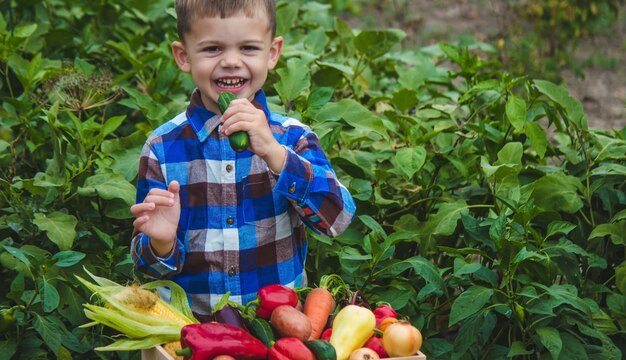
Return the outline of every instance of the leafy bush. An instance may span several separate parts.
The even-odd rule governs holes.
[[[339,273],[351,286],[362,291],[370,302],[388,301],[425,333],[424,352],[432,359],[527,357],[620,359],[626,348],[626,263],[624,259],[626,232],[626,129],[609,131],[589,129],[581,103],[552,82],[513,76],[501,70],[491,46],[475,41],[395,51],[405,34],[397,29],[355,30],[332,14],[330,5],[308,1],[279,1],[279,31],[286,39],[285,53],[266,87],[272,107],[314,127],[340,178],[358,201],[357,219],[347,232],[335,240],[312,234],[307,269],[312,283],[327,273]],[[92,352],[93,347],[111,342],[108,329],[78,327],[86,322],[81,310],[90,295],[73,276],[84,269],[118,282],[146,280],[133,272],[128,247],[132,226],[128,206],[134,202],[134,180],[139,151],[150,130],[184,108],[193,83],[178,71],[168,52],[175,29],[169,2],[112,1],[102,2],[52,0],[41,2],[0,3],[0,61],[2,68],[0,143],[0,248],[2,307],[16,307],[17,327],[0,341],[0,354],[6,358],[93,358],[111,355]],[[138,354],[120,353],[115,355],[125,359]]]
[[[574,57],[575,52],[581,40],[599,35],[612,36],[611,32],[618,18],[619,10],[623,0],[599,0],[591,1],[569,0],[530,0],[517,2],[510,5],[506,14],[508,27],[504,36],[507,40],[502,50],[503,55],[507,60],[507,65],[519,73],[537,75],[553,79],[559,79],[559,73],[561,69],[569,67],[580,73],[580,65]]]

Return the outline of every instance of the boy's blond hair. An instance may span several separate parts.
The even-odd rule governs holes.
[[[246,16],[251,17],[257,15],[259,11],[264,11],[268,19],[268,29],[274,38],[276,34],[276,25],[275,0],[176,0],[175,8],[177,15],[177,29],[180,41],[184,41],[184,35],[188,33],[191,29],[191,23],[196,19],[206,17],[217,17],[226,18],[243,12]]]

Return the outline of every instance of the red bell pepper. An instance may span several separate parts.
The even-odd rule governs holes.
[[[379,306],[373,311],[376,319],[376,328],[378,328],[381,322],[386,318],[391,317],[395,318],[397,317],[397,313],[390,305],[386,304],[383,304]]]
[[[323,331],[320,337],[321,340],[324,340],[329,341],[331,337],[332,333],[332,326],[331,328],[327,328],[327,329]]]
[[[374,350],[379,356],[382,359],[387,358],[389,357],[383,346],[382,342],[382,338],[378,335],[374,334],[363,346],[364,347]]]
[[[269,360],[317,360],[314,354],[300,339],[293,337],[288,337],[277,340],[275,343],[269,350]]]
[[[189,360],[209,360],[219,355],[229,355],[241,360],[259,360],[266,359],[267,355],[267,349],[263,343],[244,330],[232,325],[212,322],[197,324],[191,324],[184,326],[181,330],[181,341],[182,349],[175,352]]]
[[[298,303],[298,297],[296,292],[292,289],[286,286],[279,284],[270,284],[258,290],[257,295],[258,306],[256,308],[256,315],[269,321],[272,312],[275,308],[281,305],[288,305],[294,307],[296,307]]]

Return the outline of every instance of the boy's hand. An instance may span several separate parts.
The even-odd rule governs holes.
[[[159,189],[151,189],[145,198],[143,202],[131,206],[131,212],[136,218],[132,225],[140,232],[150,237],[151,241],[151,245],[157,256],[163,257],[169,254],[175,242],[177,229],[181,211],[179,194],[180,186],[177,181],[172,181],[169,185],[167,190]]]
[[[235,99],[230,104],[228,108],[221,118],[222,126],[221,131],[224,135],[229,136],[239,131],[245,131],[249,135],[249,149],[264,159],[272,171],[278,173],[281,171],[287,155],[285,150],[275,139],[269,127],[265,114],[262,110],[258,109],[247,99]]]

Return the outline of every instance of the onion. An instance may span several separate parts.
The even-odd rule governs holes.
[[[421,347],[423,341],[421,332],[407,321],[402,320],[389,325],[384,331],[382,339],[383,346],[389,357],[411,356],[417,353]]]
[[[379,355],[373,350],[372,349],[363,347],[364,348],[359,348],[353,351],[350,355],[348,359],[349,360],[375,360],[380,359]]]

